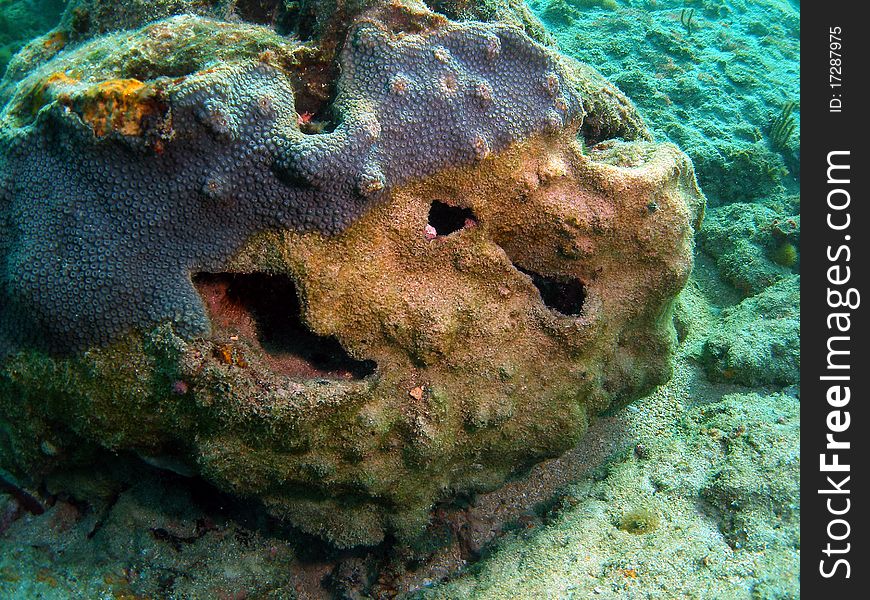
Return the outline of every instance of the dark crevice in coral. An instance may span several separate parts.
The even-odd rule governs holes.
[[[613,123],[603,119],[594,113],[590,113],[586,115],[578,135],[583,139],[584,143],[587,147],[592,147],[599,143],[610,140],[619,139],[630,141],[638,138],[635,133],[621,123]]]
[[[34,515],[39,515],[44,513],[45,509],[37,497],[14,482],[11,478],[7,478],[2,470],[0,470],[0,492],[4,493],[14,498],[23,509]]]
[[[372,361],[359,361],[350,356],[335,338],[320,336],[309,330],[301,319],[301,305],[294,282],[288,276],[260,273],[244,274],[222,273],[199,273],[194,276],[193,281],[209,311],[213,324],[217,330],[234,331],[247,341],[259,344],[266,354],[270,365],[275,371],[288,375],[309,378],[361,379],[374,373],[377,365]]]
[[[463,2],[460,0],[426,0],[427,7],[434,12],[439,13],[452,20],[461,20],[463,16],[462,9]]]
[[[318,20],[318,15],[315,4],[299,2],[281,2],[276,15],[273,25],[277,33],[281,35],[291,35],[303,43],[321,36],[321,25]],[[345,12],[340,10],[333,16],[339,19]]]
[[[150,528],[150,533],[155,540],[164,542],[170,545],[175,552],[181,552],[183,545],[189,545],[194,543],[208,533],[209,529],[205,527],[197,527],[197,531],[193,535],[187,536],[179,535],[161,527]]]
[[[169,79],[182,78],[187,77],[195,73],[201,69],[201,65],[193,60],[181,60],[171,65],[167,65],[159,64],[155,61],[143,60],[141,61],[132,61],[127,65],[123,74],[124,77],[144,82],[150,82],[162,77]]]
[[[551,309],[567,316],[576,316],[581,313],[585,301],[586,293],[584,284],[576,278],[545,276],[514,265],[519,271],[530,277],[533,283],[538,290],[545,305]]]
[[[304,41],[313,37],[312,21],[317,17],[309,8],[304,14],[304,19],[298,2],[289,2],[282,0],[237,0],[231,12],[241,20],[265,26],[271,26],[280,35],[294,35],[300,32],[306,34],[297,36]]]
[[[278,0],[236,0],[234,8],[234,12],[242,19],[246,21],[262,25],[272,25],[275,21],[278,15],[279,9],[284,3]]]
[[[458,231],[466,227],[473,226],[477,221],[476,217],[471,209],[452,206],[440,201],[436,200],[431,203],[428,218],[428,223],[435,231],[440,236],[449,235]]]
[[[337,64],[325,60],[319,55],[303,55],[299,68],[301,72],[294,87],[294,98],[297,121],[301,132],[310,135],[333,132],[340,123],[340,115],[336,114],[333,108],[337,93],[335,82],[338,72]]]
[[[301,132],[308,135],[315,135],[329,133],[333,132],[337,127],[339,123],[338,119],[332,118],[330,114],[322,112],[324,110],[310,111],[304,110],[298,113],[297,121]]]
[[[96,520],[90,531],[86,534],[86,538],[90,540],[94,538],[104,526],[113,508],[114,508],[118,501],[122,492],[129,488],[129,486],[123,486],[122,488],[115,491],[110,495],[105,503],[100,510]]]

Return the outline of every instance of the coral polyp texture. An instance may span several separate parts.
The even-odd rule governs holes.
[[[390,188],[451,166],[472,163],[542,130],[557,131],[582,115],[582,102],[569,86],[555,56],[514,28],[499,25],[445,24],[433,31],[397,37],[375,21],[352,27],[340,61],[334,131],[313,136],[302,132],[296,115],[292,82],[286,74],[264,63],[218,66],[174,81],[122,79],[96,83],[75,81],[62,69],[39,83],[55,101],[39,109],[29,127],[5,129],[4,212],[7,216],[2,231],[7,274],[2,289],[2,346],[36,345],[52,350],[75,350],[108,341],[125,331],[171,319],[185,336],[207,332],[208,322],[190,281],[190,271],[217,269],[249,236],[266,229],[284,228],[335,233],[345,228]],[[88,44],[80,52],[94,51]]]
[[[668,379],[675,336],[671,318],[673,300],[691,273],[693,236],[704,205],[690,161],[674,146],[653,143],[629,101],[592,70],[535,41],[519,27],[531,16],[502,10],[506,22],[452,21],[413,2],[370,2],[338,17],[323,8],[315,36],[303,43],[268,26],[243,23],[244,15],[156,15],[164,20],[132,19],[141,28],[112,33],[108,6],[93,2],[71,9],[54,36],[71,41],[54,52],[38,39],[12,63],[0,91],[6,99],[0,143],[0,414],[10,427],[3,439],[14,473],[32,482],[63,464],[96,460],[101,450],[128,451],[152,464],[199,476],[338,546],[378,543],[388,533],[410,540],[422,535],[431,505],[463,493],[495,488],[511,475],[577,444],[591,417],[637,398]],[[103,36],[82,33],[82,12],[99,5]]]

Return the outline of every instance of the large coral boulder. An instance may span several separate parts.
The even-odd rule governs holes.
[[[159,467],[199,476],[341,546],[377,543],[388,532],[410,540],[423,532],[430,507],[457,494],[495,488],[512,474],[576,445],[594,415],[632,401],[668,379],[675,338],[671,305],[692,269],[693,234],[704,208],[689,159],[673,146],[652,143],[630,103],[590,68],[568,60],[509,23],[455,22],[417,5],[372,3],[328,22],[305,45],[268,27],[206,16],[176,16],[129,31],[82,39],[7,76],[0,151],[0,414],[7,425],[1,440],[5,466],[29,482],[62,465],[95,460],[102,450],[123,451]]]

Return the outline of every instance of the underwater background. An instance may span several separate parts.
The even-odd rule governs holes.
[[[632,100],[657,141],[671,141],[691,158],[708,207],[696,239],[694,272],[678,300],[674,318],[679,340],[672,379],[649,395],[595,421],[576,448],[495,491],[468,500],[461,513],[462,547],[436,548],[425,562],[383,545],[372,551],[340,551],[280,528],[249,509],[162,470],[144,470],[100,515],[63,496],[43,515],[30,514],[13,493],[0,492],[0,598],[494,598],[799,598],[799,353],[800,211],[799,2],[776,0],[534,0],[528,3],[564,53],[596,68]],[[0,0],[0,72],[22,46],[52,30],[67,7],[61,0]],[[86,485],[99,487],[104,476],[96,468]]]

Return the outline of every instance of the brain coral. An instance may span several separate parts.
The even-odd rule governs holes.
[[[0,140],[0,416],[8,422],[7,467],[30,479],[69,461],[93,460],[99,449],[128,450],[156,464],[185,461],[189,470],[340,546],[377,543],[388,531],[407,539],[420,534],[430,506],[457,493],[493,488],[511,474],[576,443],[593,415],[636,398],[669,377],[673,337],[671,303],[690,273],[693,229],[704,205],[689,160],[673,146],[652,144],[629,102],[592,70],[567,60],[507,23],[450,20],[412,3],[373,3],[304,46],[267,28],[184,14],[131,31],[88,39],[9,77]]]

